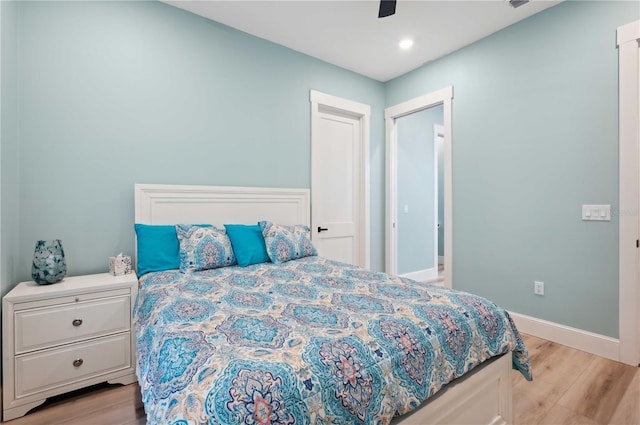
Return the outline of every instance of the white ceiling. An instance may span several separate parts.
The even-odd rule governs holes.
[[[395,15],[381,19],[377,18],[379,2],[370,0],[348,1],[263,1],[165,0],[172,5],[347,69],[383,82],[394,78],[474,42],[527,17],[560,3],[560,1],[533,1],[514,10],[506,0],[438,1],[398,0]],[[415,42],[411,50],[403,51],[397,45],[402,38],[412,38]]]

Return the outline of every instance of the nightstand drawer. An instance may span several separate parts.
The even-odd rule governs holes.
[[[126,331],[130,329],[130,295],[88,301],[41,308],[17,311],[15,315],[15,353],[18,354],[100,336]]]
[[[97,339],[91,341],[73,344],[62,347],[15,357],[15,395],[17,399],[31,394],[56,388],[68,384],[130,367],[131,363],[131,355],[130,332]]]

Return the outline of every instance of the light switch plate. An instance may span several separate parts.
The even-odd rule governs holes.
[[[611,205],[582,205],[582,221],[611,221]]]

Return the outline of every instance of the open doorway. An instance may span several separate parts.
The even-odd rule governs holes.
[[[385,111],[387,134],[387,218],[386,269],[388,273],[401,275],[425,282],[442,284],[447,287],[452,287],[452,249],[451,242],[452,230],[451,215],[452,211],[451,162],[451,114],[452,86],[388,108]]]
[[[443,118],[443,105],[438,105],[399,117],[396,121],[396,146],[397,178],[396,182],[397,210],[396,214],[397,244],[397,274],[417,280],[431,283],[439,282],[439,206],[444,201],[439,199],[438,182],[438,159],[437,138],[434,130],[436,126],[442,128]]]

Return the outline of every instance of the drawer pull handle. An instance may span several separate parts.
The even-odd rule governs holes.
[[[77,359],[73,361],[73,366],[76,367],[80,367],[83,363],[83,359]]]
[[[73,326],[77,327],[81,325],[82,325],[83,321],[82,319],[74,319],[72,323],[73,325]]]

